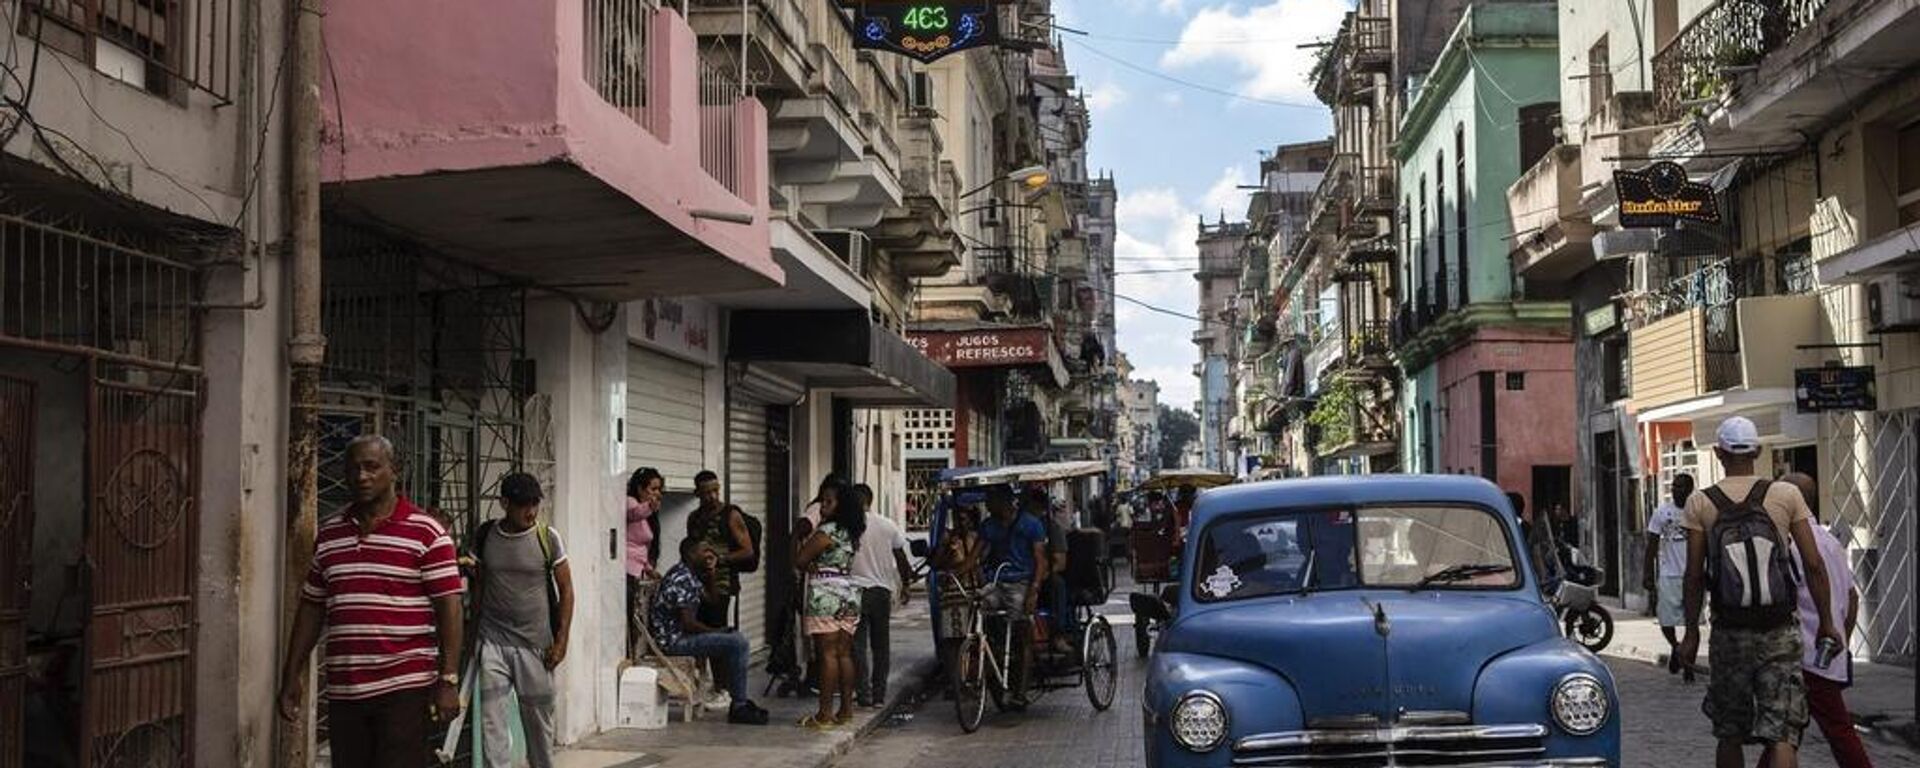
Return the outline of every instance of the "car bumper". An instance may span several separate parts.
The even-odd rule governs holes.
[[[1551,732],[1546,726],[1530,724],[1501,725],[1414,726],[1359,729],[1312,729],[1259,734],[1242,737],[1209,753],[1199,755],[1149,735],[1148,764],[1157,768],[1230,766],[1241,767],[1281,766],[1386,765],[1409,764],[1471,768],[1601,768],[1617,763],[1610,757],[1554,755],[1547,740]],[[1149,729],[1153,728],[1154,718],[1149,717]]]

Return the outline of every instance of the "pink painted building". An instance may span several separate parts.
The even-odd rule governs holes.
[[[1435,364],[1437,395],[1445,415],[1440,437],[1439,471],[1486,476],[1507,491],[1522,493],[1531,509],[1559,503],[1572,510],[1576,501],[1570,475],[1576,456],[1573,345],[1564,333],[1534,329],[1481,327],[1463,344],[1440,357]]]
[[[605,299],[747,290],[780,285],[783,275],[769,251],[767,116],[760,103],[701,67],[696,34],[675,11],[638,0],[418,1],[401,3],[340,3],[330,7],[324,21],[330,68],[322,97],[327,116],[323,169],[333,200],[346,214],[363,217],[495,272]]]

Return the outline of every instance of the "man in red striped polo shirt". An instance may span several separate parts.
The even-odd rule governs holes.
[[[461,582],[453,544],[442,524],[397,494],[393,446],[384,437],[369,435],[355,439],[347,448],[348,479],[356,500],[340,513],[324,520],[319,528],[313,562],[304,586],[281,679],[280,714],[290,719],[300,700],[308,659],[324,628],[330,743],[333,765],[384,768],[417,768],[429,764],[430,719],[448,719],[460,709],[458,668],[462,638]]]

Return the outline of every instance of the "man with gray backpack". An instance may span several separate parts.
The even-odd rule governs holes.
[[[574,597],[570,566],[560,536],[539,517],[543,494],[540,483],[529,474],[515,473],[505,476],[499,485],[504,517],[483,522],[476,531],[467,564],[477,572],[475,595],[478,617],[478,647],[484,762],[488,767],[512,765],[508,695],[518,704],[526,757],[531,768],[548,768],[553,764],[551,723],[555,691],[551,673],[566,657]]]
[[[1809,719],[1805,685],[1800,674],[1802,648],[1796,612],[1801,578],[1806,579],[1819,617],[1816,637],[1821,644],[1843,642],[1833,619],[1825,566],[1810,526],[1811,513],[1799,491],[1789,484],[1771,482],[1754,475],[1761,444],[1753,422],[1736,415],[1719,425],[1715,452],[1726,478],[1690,496],[1682,526],[1687,531],[1688,547],[1684,598],[1685,632],[1675,654],[1688,667],[1696,661],[1700,640],[1699,619],[1704,599],[1712,600],[1711,675],[1703,707],[1718,741],[1715,764],[1721,768],[1745,766],[1743,748],[1748,743],[1764,745],[1761,767],[1790,768],[1797,765],[1797,747]],[[1790,551],[1797,550],[1804,572],[1795,563]]]

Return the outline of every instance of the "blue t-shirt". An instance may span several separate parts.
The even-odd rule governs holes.
[[[984,574],[990,580],[1001,563],[1009,564],[1000,577],[1002,582],[1029,581],[1036,574],[1032,548],[1036,542],[1044,545],[1048,538],[1045,526],[1032,515],[1020,513],[1013,522],[1010,530],[996,518],[989,517],[980,524],[980,536],[989,545]]]

